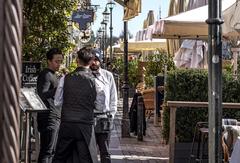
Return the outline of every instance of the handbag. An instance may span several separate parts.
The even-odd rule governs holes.
[[[95,117],[94,120],[95,120],[94,127],[95,133],[107,133],[111,132],[111,131],[113,128],[113,119],[110,117]]]

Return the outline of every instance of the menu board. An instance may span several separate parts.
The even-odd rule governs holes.
[[[20,100],[20,107],[24,112],[27,111],[45,111],[49,110],[47,108],[38,95],[36,94],[35,89],[31,88],[23,88],[21,89]]]
[[[26,87],[30,88],[32,87],[36,87],[37,83],[37,79],[39,72],[40,74],[41,68],[41,63],[39,62],[23,62],[22,65],[22,73],[21,77],[22,83],[22,87]]]

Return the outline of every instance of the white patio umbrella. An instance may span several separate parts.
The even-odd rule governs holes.
[[[168,14],[168,16],[172,16],[183,12],[187,11],[189,0],[170,0]],[[168,52],[169,54],[173,54],[179,49],[180,45],[180,41],[178,40],[167,40],[167,46]]]
[[[240,35],[240,0],[236,0],[236,3],[224,11],[223,17],[224,21],[223,28],[223,33],[225,37],[231,37],[229,38],[239,37]]]
[[[151,40],[139,41],[129,40],[128,45],[128,50],[131,51],[148,51],[161,50],[165,50],[165,51],[167,50],[167,46],[166,41],[165,39],[155,39]],[[124,49],[124,45],[122,42],[120,45],[120,49],[122,50]]]
[[[208,19],[208,5],[204,5],[206,6],[201,7],[173,16],[160,20],[154,23],[155,26],[153,32],[153,37],[156,38],[168,38],[173,39],[184,38],[197,39],[195,38],[202,39],[207,39],[208,35],[208,23],[207,25],[205,21]],[[236,0],[223,0],[222,3],[222,8],[223,14],[229,8],[235,5]]]

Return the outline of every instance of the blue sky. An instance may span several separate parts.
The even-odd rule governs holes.
[[[168,12],[169,0],[142,0],[142,12],[136,17],[130,20],[128,24],[128,28],[131,34],[135,35],[138,30],[142,29],[144,19],[146,19],[149,10],[153,10],[154,12],[155,19],[156,21],[159,15],[159,9],[161,6],[161,16],[162,18],[166,17]],[[122,22],[123,14],[123,7],[116,3],[116,5],[113,10],[113,35],[118,37],[123,30],[123,20]],[[100,26],[101,28],[100,22],[103,20],[102,13],[104,11],[106,4],[109,0],[91,0],[92,5],[100,5],[100,6],[97,11],[96,18],[96,19],[92,26],[92,30],[96,33]],[[109,25],[108,27],[108,35],[109,33]]]

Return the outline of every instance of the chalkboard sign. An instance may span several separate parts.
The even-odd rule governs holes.
[[[37,83],[37,79],[38,75],[41,70],[41,63],[39,62],[23,62],[22,65],[22,77],[21,75],[22,83],[22,87],[28,87],[28,88],[32,87],[36,87]]]
[[[42,101],[39,96],[38,96],[33,88],[23,88],[21,89],[20,100],[20,107],[24,112],[27,111],[45,111],[49,110],[47,108]]]

